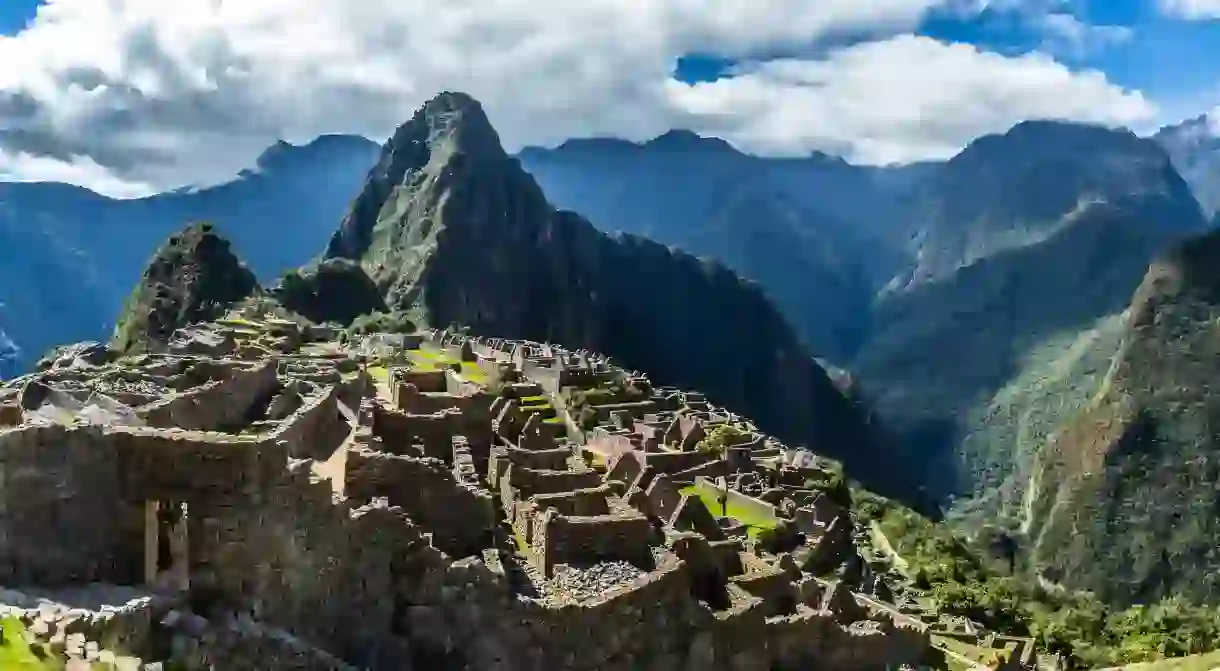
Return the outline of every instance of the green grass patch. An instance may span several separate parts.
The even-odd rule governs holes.
[[[520,531],[513,527],[513,537],[517,546],[519,551],[523,552],[527,552],[531,550],[530,546],[525,540]]]
[[[563,424],[564,422],[563,418],[557,416],[541,420],[547,424]]]
[[[23,637],[25,629],[18,618],[10,617],[4,619],[2,625],[4,642],[0,646],[0,669],[7,671],[61,671],[67,664],[61,660],[45,659],[40,659],[34,653]]]
[[[749,508],[734,505],[732,501],[728,501],[727,508],[723,507],[715,491],[710,488],[701,488],[694,484],[681,489],[680,493],[696,495],[713,516],[717,518],[727,517],[746,525],[748,535],[754,536],[761,532],[774,529],[777,521],[759,515]],[[722,515],[722,510],[728,514]]]
[[[546,396],[539,395],[535,396],[530,396],[520,397],[519,400],[522,405],[549,405],[549,401]]]
[[[1210,653],[1144,663],[1140,663],[1122,667],[1123,671],[1210,671],[1220,666],[1220,651]]]
[[[380,383],[388,383],[389,379],[389,372],[387,368],[383,366],[371,366],[367,368],[368,374],[376,381]]]
[[[460,364],[461,368],[460,374],[467,380],[480,384],[486,383],[489,377],[488,373],[479,364],[472,362],[461,362],[442,351],[429,348],[420,348],[406,351],[407,357],[411,361],[413,370],[424,372],[431,372],[449,369],[455,364]]]

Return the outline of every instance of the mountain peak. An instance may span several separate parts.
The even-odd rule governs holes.
[[[412,144],[428,146],[434,154],[439,150],[445,157],[454,153],[462,153],[477,158],[483,157],[500,158],[505,156],[500,139],[480,103],[469,95],[458,92],[442,92],[426,102],[417,110],[409,121],[399,127],[391,141],[391,148]]]
[[[370,173],[365,186],[327,247],[323,258],[359,259],[368,249],[381,212],[400,187],[411,186],[412,191],[425,192],[438,199],[429,201],[429,207],[439,205],[441,195],[450,191],[472,173],[491,165],[498,171],[512,161],[504,151],[498,135],[478,102],[467,94],[444,91],[422,105],[407,122],[401,125],[383,148],[379,162]]]
[[[288,170],[301,166],[306,166],[333,156],[367,151],[369,146],[377,147],[374,143],[361,135],[324,134],[304,144],[296,145],[283,140],[278,141],[262,152],[256,160],[255,165],[256,172],[272,172]]]
[[[686,129],[672,129],[647,142],[643,146],[648,148],[677,151],[722,151],[737,152],[731,145],[719,137],[704,137],[693,131]]]
[[[257,292],[259,288],[254,275],[233,253],[229,242],[217,233],[212,225],[207,223],[193,223],[169,239],[157,251],[129,299],[119,320],[114,339],[115,347],[124,352],[139,352],[157,348],[167,343],[174,331],[189,324],[217,319],[233,305]]]

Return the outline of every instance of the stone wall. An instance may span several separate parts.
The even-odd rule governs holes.
[[[609,506],[607,500],[608,488],[601,487],[594,489],[587,489],[570,492],[547,494],[535,494],[530,500],[538,510],[544,510],[548,508],[555,508],[561,515],[587,517],[605,515],[609,513]]]
[[[239,428],[245,424],[245,416],[256,401],[269,396],[278,384],[277,361],[271,360],[249,370],[233,370],[229,378],[211,382],[203,386],[138,409],[137,413],[149,426],[204,431]]]
[[[714,456],[699,452],[654,452],[644,453],[645,464],[659,474],[671,474],[695,468],[717,460]]]
[[[142,508],[126,507],[121,496],[120,462],[116,451],[99,446],[101,431],[96,428],[68,428],[55,425],[0,431],[0,580],[8,584],[56,585],[69,582],[134,579],[141,575],[143,551]],[[136,526],[135,534],[128,532],[128,526]]]
[[[654,478],[647,490],[647,495],[649,499],[651,508],[656,515],[663,520],[669,520],[682,501],[682,494],[679,486],[664,476]]]
[[[407,414],[378,406],[373,417],[373,430],[386,446],[389,453],[411,455],[422,449],[422,455],[445,461],[450,461],[454,436],[465,436],[470,444],[472,453],[479,461],[485,458],[490,447],[492,427],[489,416],[478,417],[477,411],[463,412],[452,410],[426,415]]]
[[[396,402],[401,385],[412,384],[419,392],[446,392],[447,386],[445,371],[441,370],[428,371],[399,368],[394,368],[391,372],[391,389],[395,394]]]
[[[568,459],[573,455],[569,448],[557,448],[546,450],[531,450],[509,447],[506,453],[507,458],[513,463],[528,468],[538,470],[566,470]]]
[[[308,402],[283,422],[281,426],[269,436],[269,440],[287,442],[290,457],[324,461],[329,458],[350,434],[352,430],[351,424],[339,409],[338,401],[342,391],[337,387],[330,387],[322,394]],[[351,408],[354,412],[359,408]]]
[[[535,470],[511,464],[500,479],[507,480],[510,485],[521,492],[524,497],[539,494],[567,492],[583,489],[595,488],[601,485],[601,478],[594,471],[557,471]]]
[[[402,511],[379,500],[362,506],[351,500],[334,500],[329,484],[313,480],[304,465],[288,470],[263,496],[240,505],[192,505],[188,519],[192,558],[192,588],[199,600],[211,595],[219,611],[249,612],[262,623],[283,629],[359,666],[375,658],[379,649],[393,637],[393,601],[385,597],[394,590],[393,560],[412,544],[420,542],[420,536]]]
[[[541,569],[549,576],[555,565],[560,563],[585,564],[614,560],[628,561],[640,568],[651,568],[652,560],[651,544],[654,537],[654,528],[647,518],[637,514],[615,514],[590,517],[565,516],[553,509],[541,513],[535,520],[532,544]]]
[[[219,625],[193,614],[174,611],[166,619],[166,626],[172,630],[171,659],[176,668],[186,671],[209,671],[213,669],[258,669],[262,671],[357,671],[357,667],[350,666],[331,654],[313,647],[282,630],[267,628],[248,620],[240,620]]]
[[[353,449],[348,452],[345,492],[350,497],[362,500],[385,496],[393,506],[400,506],[410,519],[432,535],[437,546],[453,556],[464,556],[475,553],[488,545],[490,533],[496,524],[493,496],[484,490],[473,488],[458,481],[451,470],[441,460],[424,459]]]
[[[795,615],[769,620],[767,629],[769,650],[778,667],[786,669],[827,668],[863,671],[892,668],[921,658],[929,643],[928,634],[917,630],[869,621],[846,628],[842,627],[828,611],[816,611],[802,607]]]
[[[408,384],[401,384],[398,389],[394,404],[396,409],[411,414],[429,414],[458,407],[460,398],[447,391],[441,392],[422,392]]]

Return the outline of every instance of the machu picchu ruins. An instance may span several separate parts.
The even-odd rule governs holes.
[[[180,327],[161,351],[128,355],[95,343],[63,348],[0,389],[0,540],[0,600],[37,654],[78,668],[604,670],[914,669],[958,653],[937,642],[949,637],[997,651],[991,669],[1034,668],[1032,640],[1005,637],[936,613],[855,514],[838,464],[762,433],[752,422],[692,391],[659,386],[599,354],[545,343],[474,337],[443,330],[355,336],[246,309],[219,320]]]

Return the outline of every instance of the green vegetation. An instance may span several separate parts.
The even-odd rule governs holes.
[[[1220,652],[1214,652],[1205,654],[1138,664],[1123,667],[1123,671],[1210,671],[1220,666]]]
[[[701,487],[697,485],[690,485],[679,491],[684,494],[692,494],[698,496],[708,510],[717,518],[728,517],[746,525],[748,534],[753,537],[776,528],[776,520],[759,515],[751,508],[735,505],[730,499],[723,507],[717,491],[714,487]]]
[[[223,317],[230,308],[260,291],[258,283],[253,273],[233,255],[228,241],[216,234],[210,224],[193,224],[170,238],[159,249],[126,302],[117,323],[112,345],[121,353],[128,354],[158,350],[167,343],[175,330],[189,324],[213,320]]]
[[[377,286],[359,264],[345,259],[327,259],[319,264],[300,270],[292,270],[286,273],[271,293],[284,307],[303,316],[316,324],[331,322],[346,326],[365,315],[390,312]]]
[[[377,312],[356,317],[347,331],[352,335],[363,335],[375,333],[409,334],[416,333],[416,325],[401,312]]]
[[[993,531],[981,540],[961,538],[944,524],[935,524],[910,510],[859,489],[853,492],[854,508],[861,520],[874,522],[903,561],[917,586],[928,590],[929,601],[943,612],[971,618],[1000,633],[1033,637],[1040,649],[1065,655],[1078,668],[1114,666],[1210,652],[1220,640],[1220,611],[1193,605],[1176,598],[1120,610],[1109,608],[1091,594],[1047,590],[1020,575],[1012,576],[1003,574],[1004,559],[993,555],[998,535]]]
[[[727,451],[728,447],[739,442],[749,434],[734,426],[726,424],[712,429],[705,438],[697,443],[696,447],[698,451],[723,457]]]
[[[385,366],[377,365],[367,367],[367,371],[374,380],[379,383],[388,383],[389,379],[389,371]]]
[[[603,383],[599,386],[587,389],[580,389],[573,387],[567,387],[561,392],[566,398],[569,410],[580,427],[588,431],[599,423],[595,406],[642,401],[651,397],[647,390],[617,381]]]
[[[23,636],[25,628],[17,618],[10,617],[4,619],[0,626],[3,630],[3,643],[0,643],[0,669],[7,671],[55,671],[62,670],[66,664],[58,660],[42,659],[35,655]]]
[[[460,374],[469,381],[480,384],[487,383],[490,379],[488,373],[476,363],[470,362],[461,362],[444,352],[430,347],[425,346],[418,349],[408,350],[405,355],[412,364],[413,369],[423,371],[435,371],[451,368],[455,365],[460,365]]]

